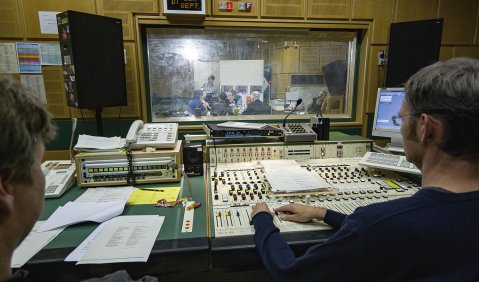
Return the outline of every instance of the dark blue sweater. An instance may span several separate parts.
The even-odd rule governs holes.
[[[340,229],[324,243],[310,247],[304,255],[296,258],[272,221],[270,214],[265,212],[258,213],[253,219],[255,230],[255,242],[265,267],[275,281],[479,281],[479,192],[461,193],[452,193],[439,190],[426,188],[409,197],[359,208],[352,214],[348,216],[328,210],[324,222]]]

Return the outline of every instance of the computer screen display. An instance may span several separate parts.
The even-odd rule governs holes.
[[[401,138],[400,129],[402,122],[401,118],[398,116],[398,112],[402,103],[405,93],[404,88],[379,88],[378,91],[375,112],[374,119],[374,123],[372,133],[373,136],[377,136],[395,138]]]

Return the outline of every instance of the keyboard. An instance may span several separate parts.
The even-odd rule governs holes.
[[[405,156],[383,153],[371,152],[367,152],[363,157],[359,163],[361,165],[389,170],[394,171],[414,174],[421,175],[420,170],[413,164],[407,161]]]
[[[50,161],[52,160],[42,163],[42,170],[45,176],[46,187],[45,188],[45,198],[54,198],[59,197],[71,187],[75,184],[75,173],[76,169],[75,164],[70,162],[70,160],[60,160]]]

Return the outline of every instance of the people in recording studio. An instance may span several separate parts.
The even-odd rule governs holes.
[[[236,93],[237,92],[233,89],[231,89],[226,92],[226,93],[228,97],[229,102],[235,106],[239,108],[241,108],[242,104],[242,96]]]
[[[210,108],[209,103],[205,101],[205,98],[206,92],[205,92],[201,90],[194,90],[193,93],[193,97],[191,101],[189,102],[188,107],[189,111],[192,115],[199,116],[203,116],[207,114],[208,110],[210,110]]]
[[[56,131],[52,124],[51,118],[45,107],[34,94],[24,88],[17,82],[10,78],[0,76],[0,133],[0,269],[0,281],[5,282],[34,281],[39,279],[30,275],[23,269],[17,269],[12,275],[11,265],[13,253],[30,232],[41,213],[44,202],[45,188],[45,177],[41,168],[46,143],[54,138]],[[132,281],[130,275],[124,270],[120,270],[100,278],[92,278],[87,282],[100,281],[106,282],[113,281]],[[156,277],[144,276],[141,281],[147,281],[151,282],[158,281]]]
[[[267,114],[271,114],[271,107],[267,105],[263,102],[260,100],[261,94],[257,91],[253,91],[251,95],[252,95],[253,100],[242,113],[244,115],[254,115]]]
[[[402,118],[401,133],[403,137],[406,157],[422,171],[422,189],[412,196],[358,208],[349,217],[335,210],[296,204],[285,205],[271,212],[265,202],[253,205],[252,218],[255,230],[255,244],[265,267],[275,281],[475,281],[479,280],[479,244],[477,238],[479,231],[479,154],[477,143],[479,137],[479,126],[474,126],[479,118],[479,60],[467,58],[457,58],[442,62],[438,62],[419,71],[408,80],[405,87],[406,95],[398,114]],[[313,219],[322,220],[338,231],[323,243],[310,247],[304,254],[297,257],[284,240],[271,219],[277,215],[283,220],[307,222]]]
[[[218,102],[214,102],[211,109],[211,115],[214,116],[223,116],[230,112],[231,112],[231,107],[230,109],[229,102],[227,96],[228,95],[224,92],[221,92],[219,96],[219,100]]]
[[[217,92],[218,92],[217,88],[214,83],[215,81],[215,76],[213,75],[209,75],[208,78],[207,82],[202,85],[201,90],[205,91],[206,93],[205,100],[209,103],[215,102],[217,100],[218,96]]]
[[[329,97],[328,98],[328,93],[325,91],[321,91],[321,92],[318,96],[318,97],[313,98],[312,102],[308,107],[307,109],[308,113],[313,114],[318,114],[322,115],[325,111],[327,106]]]
[[[238,94],[237,93],[234,89],[230,89],[226,92],[228,100],[230,104],[229,103],[228,114],[231,115],[237,115],[242,107],[242,96]]]

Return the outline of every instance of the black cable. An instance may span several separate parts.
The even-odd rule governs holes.
[[[120,127],[120,123],[121,115],[122,107],[119,107],[119,111],[117,121],[117,133],[120,137],[121,136]]]
[[[85,135],[86,134],[88,134],[87,128],[86,126],[85,119],[82,112],[82,109],[79,109],[80,111],[82,121],[84,128]]]
[[[128,164],[127,183],[127,185],[132,186],[136,185],[136,181],[134,173],[133,162],[133,158],[130,145],[132,144],[129,141],[125,147],[126,151],[126,157]]]

